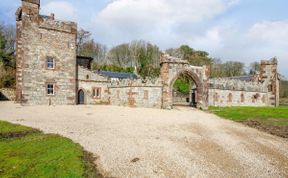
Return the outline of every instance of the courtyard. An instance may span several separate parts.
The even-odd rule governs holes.
[[[189,108],[180,107],[173,110],[166,110],[134,108],[111,106],[27,106],[23,107],[10,102],[0,102],[0,118],[7,121],[39,129],[47,133],[54,133],[67,137],[80,144],[88,151],[92,152],[97,159],[96,163],[99,170],[105,177],[225,177],[284,177],[288,175],[288,140],[268,134],[232,121],[222,119],[212,114]]]

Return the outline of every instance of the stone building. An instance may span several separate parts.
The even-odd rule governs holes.
[[[17,33],[16,48],[16,97],[17,101],[26,104],[76,104],[77,79],[76,52],[76,46],[77,24],[73,22],[66,22],[56,21],[54,18],[54,14],[47,16],[39,15],[40,4],[40,0],[22,0],[22,6],[16,11],[16,27]]]
[[[277,60],[261,61],[261,72],[251,80],[247,81],[236,79],[209,79],[210,70],[208,66],[197,67],[189,65],[187,61],[179,59],[166,55],[161,55],[161,74],[158,79],[145,81],[140,79],[135,75],[119,74],[91,70],[91,64],[92,58],[80,56],[76,56],[77,23],[71,22],[66,22],[55,20],[54,14],[47,16],[39,15],[40,4],[40,0],[22,0],[22,6],[17,9],[16,16],[16,27],[17,32],[16,47],[16,102],[29,105],[59,105],[92,104],[106,104],[135,107],[145,107],[171,109],[173,106],[173,97],[172,92],[174,83],[181,74],[187,75],[194,81],[195,87],[191,92],[189,100],[195,107],[205,109],[210,105],[221,106],[278,106],[279,102],[279,78],[277,72]]]

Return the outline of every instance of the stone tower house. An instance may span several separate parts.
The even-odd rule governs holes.
[[[280,82],[279,76],[277,72],[277,68],[278,62],[276,58],[274,58],[270,60],[265,60],[261,61],[259,80],[260,82],[264,84],[264,86],[267,86],[268,104],[268,105],[275,106],[279,106],[279,89],[280,91],[279,80]]]
[[[16,69],[16,102],[24,104],[75,104],[76,102],[77,77],[76,62],[76,46],[77,24],[73,22],[68,22],[56,21],[53,14],[50,16],[39,15],[40,4],[40,0],[22,0],[22,6],[17,9],[16,16]]]

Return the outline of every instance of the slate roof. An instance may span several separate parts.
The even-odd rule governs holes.
[[[107,71],[96,71],[94,72],[102,76],[110,78],[125,79],[131,79],[135,80],[138,79],[137,75],[128,73],[113,72]]]

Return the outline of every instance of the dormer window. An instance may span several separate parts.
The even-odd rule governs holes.
[[[53,57],[49,57],[48,55],[47,60],[47,69],[54,69],[55,67],[55,61]]]

